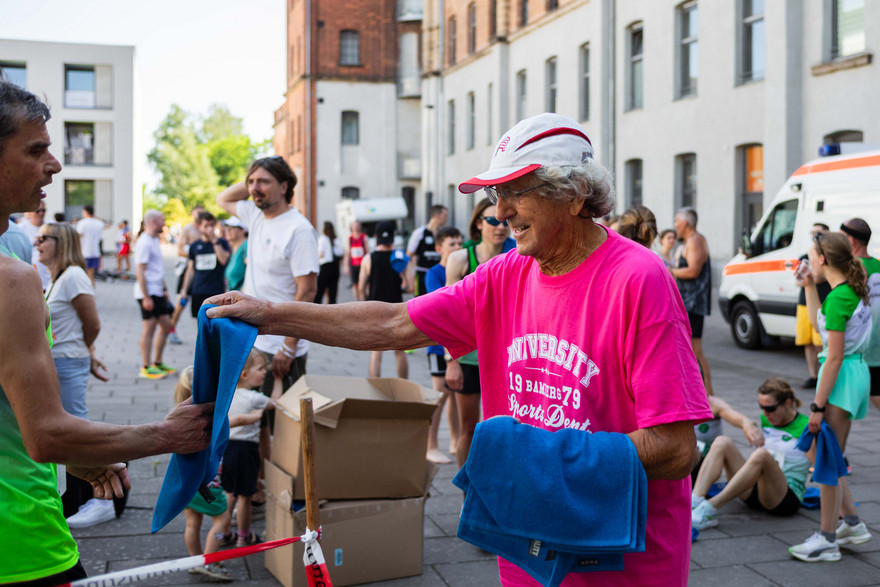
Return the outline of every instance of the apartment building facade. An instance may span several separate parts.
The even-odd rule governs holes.
[[[421,1],[395,0],[287,0],[288,67],[286,101],[275,113],[274,150],[289,162],[300,181],[295,193],[295,205],[319,228],[324,221],[335,221],[335,205],[345,199],[405,197],[411,211],[420,185],[421,166],[420,115],[421,76],[419,53],[422,9]],[[401,228],[412,228],[411,217]]]
[[[0,72],[11,81],[46,99],[53,113],[46,126],[53,141],[52,151],[64,168],[45,189],[48,217],[62,211],[68,219],[82,216],[82,206],[93,205],[97,216],[114,225],[125,218],[136,227],[140,221],[142,205],[140,183],[134,175],[134,46],[120,46],[42,42],[0,39]],[[105,235],[105,242],[114,243],[115,231],[109,228]]]
[[[695,0],[426,0],[423,33],[424,70],[422,139],[423,151],[423,196],[426,202],[449,204],[459,226],[465,225],[474,197],[457,194],[456,184],[486,168],[499,135],[521,118],[552,110],[580,121],[590,134],[598,161],[615,172],[619,211],[636,202],[653,209],[661,229],[671,225],[675,209],[692,204],[700,214],[699,230],[707,235],[712,256],[724,261],[735,252],[742,231],[752,226],[784,180],[804,161],[815,158],[821,144],[840,141],[880,142],[880,119],[872,115],[871,98],[880,92],[880,76],[872,54],[880,45],[880,4],[857,0],[738,0],[720,3]]]

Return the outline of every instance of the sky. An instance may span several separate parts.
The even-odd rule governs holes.
[[[212,103],[225,104],[233,114],[244,119],[245,132],[256,140],[271,138],[275,110],[282,104],[285,89],[286,39],[285,0],[151,0],[147,3],[123,0],[0,0],[0,38],[10,39],[135,46],[135,124],[136,130],[135,165],[141,169],[141,177],[150,183],[152,174],[144,157],[152,146],[152,134],[169,110],[171,104],[176,103],[192,114],[204,114]]]

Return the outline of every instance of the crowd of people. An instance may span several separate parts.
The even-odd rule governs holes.
[[[232,430],[220,473],[208,489],[222,498],[211,504],[197,494],[186,510],[185,544],[190,554],[202,553],[201,525],[204,514],[214,519],[203,551],[262,541],[250,527],[265,500],[259,480],[271,449],[274,401],[306,371],[310,342],[371,351],[369,376],[380,376],[382,351],[394,350],[398,377],[408,377],[407,351],[425,347],[434,389],[442,395],[428,438],[427,458],[440,464],[453,462],[438,446],[438,431],[445,406],[451,434],[449,453],[463,467],[481,417],[508,416],[546,431],[569,429],[627,435],[649,480],[644,552],[624,554],[625,570],[570,574],[566,584],[687,584],[692,526],[700,530],[719,524],[718,511],[733,498],[772,516],[790,516],[800,509],[812,465],[820,485],[821,529],[789,552],[808,562],[840,560],[839,545],[871,540],[845,479],[817,454],[846,450],[851,420],[865,417],[870,399],[880,405],[880,262],[867,255],[870,226],[854,217],[834,232],[819,226],[798,276],[818,366],[810,375],[815,392],[809,416],[799,413],[800,402],[787,382],[772,377],[757,389],[759,421],[748,418],[713,393],[710,368],[702,349],[703,323],[710,311],[711,269],[708,247],[692,207],[677,211],[672,228],[658,232],[653,212],[641,205],[610,219],[615,200],[611,175],[593,159],[593,144],[579,123],[557,114],[543,114],[520,122],[501,137],[487,171],[459,184],[461,193],[486,192],[473,211],[466,236],[449,225],[447,208],[435,205],[404,248],[395,245],[396,224],[381,222],[369,236],[354,222],[345,241],[328,222],[320,234],[291,203],[298,178],[281,156],[254,160],[242,181],[222,190],[216,201],[227,221],[198,206],[180,235],[177,292],[167,290],[160,237],[166,224],[162,212],[148,209],[134,243],[125,221],[117,229],[117,272],[133,255],[134,295],[142,317],[140,377],[160,380],[178,371],[165,360],[165,342],[183,343],[174,328],[187,304],[194,319],[206,303],[208,317],[238,317],[261,328],[239,378],[229,414]],[[0,492],[4,503],[21,493],[33,515],[12,515],[0,539],[0,582],[33,581],[50,586],[86,576],[69,530],[113,519],[119,511],[109,498],[123,499],[130,484],[125,461],[166,452],[191,453],[208,446],[212,405],[192,405],[192,366],[182,367],[175,392],[176,406],[161,424],[116,427],[89,421],[86,392],[90,375],[106,382],[107,372],[93,345],[102,328],[93,286],[102,258],[100,241],[108,227],[88,206],[77,224],[47,223],[43,188],[62,167],[49,151],[48,108],[33,94],[0,80],[0,229],[13,214],[24,213],[23,223],[0,237],[0,333],[0,368],[0,427],[4,461]],[[526,571],[499,557],[499,574],[503,585],[532,585]],[[741,429],[754,451],[746,457],[721,430],[720,421]],[[340,274],[349,275],[355,303],[336,304]],[[232,580],[221,564],[193,570],[217,580]],[[66,464],[67,493],[60,497],[53,463]],[[25,536],[32,536],[28,556],[13,556]],[[512,471],[536,470],[526,453]],[[714,496],[708,491],[724,473],[728,484]],[[570,496],[596,508],[587,491]],[[808,432],[816,437],[812,444],[797,441]]]

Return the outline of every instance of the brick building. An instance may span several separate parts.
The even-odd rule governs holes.
[[[295,193],[295,205],[317,226],[327,220],[335,221],[335,204],[346,198],[381,198],[405,196],[411,211],[420,178],[420,79],[419,42],[421,23],[421,2],[386,0],[287,0],[288,67],[286,101],[275,113],[274,150],[288,161],[300,180]]]

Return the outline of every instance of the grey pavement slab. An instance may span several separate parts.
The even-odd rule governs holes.
[[[703,531],[692,549],[690,584],[695,586],[832,585],[880,585],[880,539],[844,550],[842,562],[807,564],[791,559],[786,548],[803,540],[819,527],[819,511],[802,511],[790,518],[780,519],[762,515],[735,501],[721,510],[718,527]],[[157,382],[138,379],[140,320],[131,282],[98,282],[97,301],[103,327],[96,345],[99,354],[110,369],[110,383],[91,382],[88,392],[90,414],[93,420],[122,424],[161,420],[171,407],[175,375]],[[84,564],[91,575],[148,564],[185,556],[182,519],[178,518],[155,536],[149,533],[153,507],[170,457],[163,455],[131,462],[130,468],[133,484],[129,508],[120,519],[86,529],[74,530]],[[372,584],[400,587],[490,587],[498,584],[496,558],[455,537],[462,500],[461,492],[450,483],[457,467],[446,464],[437,472],[426,507],[423,575]],[[703,344],[711,365],[715,392],[739,410],[755,416],[756,388],[765,378],[779,375],[790,382],[805,405],[809,403],[814,392],[797,387],[807,375],[802,350],[786,345],[754,352],[739,349],[732,343],[729,328],[715,311],[706,321]],[[880,415],[873,407],[865,420],[854,422],[847,452],[854,470],[850,482],[862,516],[873,531],[880,532]],[[367,376],[369,353],[311,345],[307,371],[316,374]],[[186,344],[166,347],[164,362],[180,368],[192,363],[196,321],[184,312],[177,330]],[[236,579],[259,587],[279,585],[263,567],[263,554],[226,564]],[[409,355],[410,379],[428,387],[431,383],[423,350]],[[142,585],[188,585],[207,581],[201,577],[180,572]],[[723,425],[741,449],[747,451],[741,431]],[[384,354],[384,376],[394,376],[392,353]],[[439,446],[448,447],[449,433],[444,414]],[[341,302],[351,300],[350,287],[340,287]],[[265,523],[256,521],[254,528],[262,533]],[[170,271],[166,283],[176,283]]]

